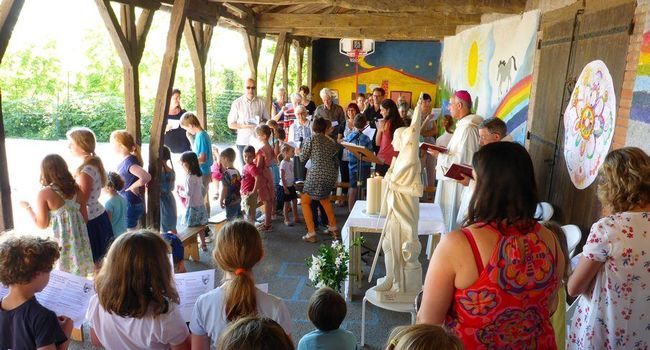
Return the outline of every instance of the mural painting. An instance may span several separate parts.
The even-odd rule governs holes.
[[[650,152],[650,145],[647,141],[647,137],[650,133],[650,12],[648,12],[645,23],[646,23],[641,45],[640,50],[640,54],[633,91],[632,105],[630,110],[629,121],[626,145],[639,147],[643,149],[647,152]]]
[[[359,60],[359,93],[371,93],[375,87],[381,87],[385,89],[388,97],[397,102],[398,97],[406,98],[410,106],[415,106],[417,98],[421,92],[426,92],[435,98],[437,87],[437,78],[442,46],[440,42],[428,41],[387,41],[375,43],[375,53]],[[350,62],[349,58],[339,53],[339,41],[332,39],[321,39],[313,42],[313,60],[314,74],[313,99],[318,105],[321,101],[318,93],[322,87],[338,90],[339,102],[343,107],[353,100],[355,93],[355,63]]]
[[[518,16],[513,16],[497,21],[476,26],[444,39],[443,51],[441,63],[442,76],[439,95],[448,96],[455,90],[467,90],[472,94],[475,113],[485,118],[498,117],[506,122],[510,134],[516,142],[524,143],[534,59],[540,15],[539,11],[531,11]]]
[[[603,61],[597,60],[591,62],[584,67],[578,79],[564,114],[564,157],[571,180],[576,188],[583,189],[592,184],[596,177],[612,142],[616,119],[616,99],[611,76],[607,67]]]

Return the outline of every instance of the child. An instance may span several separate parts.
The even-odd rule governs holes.
[[[268,232],[272,230],[272,226],[271,222],[274,204],[275,190],[271,167],[276,158],[275,158],[273,150],[269,142],[271,135],[271,129],[266,125],[260,125],[255,130],[257,138],[264,145],[256,152],[256,166],[259,172],[259,176],[256,180],[256,185],[259,201],[263,202],[265,214],[264,223],[259,226],[260,230]]]
[[[96,294],[90,300],[86,316],[90,329],[90,337],[94,346],[103,346],[107,349],[190,349],[190,337],[179,307],[179,296],[174,285],[172,273],[167,254],[169,245],[156,233],[142,230],[127,233],[118,237],[113,243],[106,256],[106,260],[95,279]]]
[[[357,197],[359,184],[363,188],[370,173],[370,162],[365,161],[360,164],[360,160],[354,156],[349,156],[349,168],[350,190],[348,194],[348,209],[351,211],[354,206]],[[365,148],[371,151],[373,150],[372,140],[367,135],[363,134],[363,130],[367,127],[367,118],[362,114],[357,114],[354,118],[353,127],[354,125],[354,130],[344,138],[345,142],[353,143],[357,145]]]
[[[46,156],[41,163],[41,171],[40,180],[43,187],[38,193],[35,210],[26,202],[20,202],[21,206],[27,210],[37,227],[42,229],[51,226],[52,233],[54,238],[62,248],[61,253],[62,255],[57,264],[57,269],[80,276],[85,277],[92,273],[94,268],[92,252],[86,224],[84,222],[80,209],[84,204],[81,200],[81,191],[69,171],[67,165],[61,156],[54,154]]]
[[[318,290],[311,296],[308,309],[308,315],[310,320],[317,329],[308,333],[301,338],[298,345],[298,350],[318,349],[327,350],[353,350],[358,349],[355,337],[351,332],[339,328],[347,313],[347,307],[345,301],[340,294],[330,288],[325,287]]]
[[[241,177],[239,171],[233,167],[236,156],[235,151],[231,148],[226,148],[220,155],[220,163],[223,167],[221,199],[220,204],[222,208],[225,208],[227,220],[233,220],[241,216],[241,196],[240,192],[241,182]]]
[[[255,150],[253,146],[248,146],[244,149],[244,153],[243,155],[245,164],[242,173],[242,178],[240,190],[241,198],[241,204],[244,214],[244,218],[254,224],[257,205],[257,190],[256,186],[259,176],[259,172],[254,162],[255,156]]]
[[[76,180],[80,190],[80,197],[81,203],[85,203],[81,208],[81,214],[85,219],[94,262],[97,265],[105,254],[113,237],[113,232],[110,221],[105,209],[99,201],[102,189],[106,183],[106,173],[102,162],[95,152],[96,140],[94,133],[89,128],[75,128],[68,131],[66,135],[69,142],[69,149],[72,155],[82,161],[81,165],[76,169]]]
[[[284,223],[288,226],[294,226],[295,223],[299,221],[299,215],[297,209],[297,194],[294,183],[294,171],[293,158],[295,154],[295,149],[288,143],[283,145],[282,152],[282,159],[280,164],[281,180],[278,185],[276,193],[278,198],[283,204]],[[293,216],[293,220],[289,221],[289,211],[291,205]]]
[[[213,258],[216,264],[223,272],[223,285],[199,297],[194,307],[190,324],[192,335],[193,350],[206,350],[210,348],[210,344],[214,344],[230,323],[242,317],[251,316],[269,317],[279,323],[287,334],[291,335],[291,317],[287,308],[282,299],[266,293],[256,288],[252,270],[260,261],[264,255],[262,241],[259,233],[253,224],[242,220],[230,221],[216,234]]]
[[[557,296],[557,306],[555,311],[551,317],[551,321],[555,334],[557,349],[565,349],[566,335],[566,291],[565,287],[570,273],[570,263],[565,263],[566,269],[562,272],[562,286],[558,289]],[[564,257],[565,262],[570,262],[566,236],[559,224],[554,221],[546,221],[541,224],[555,234],[559,244],[560,252]]]
[[[219,155],[220,153],[217,146],[212,145],[212,149],[213,163],[210,168],[211,174],[212,183],[215,188],[215,194],[212,199],[216,201],[219,199],[219,185],[221,181],[222,176],[219,161]]]
[[[204,192],[203,194],[205,209],[209,217],[211,208],[210,206],[209,185],[211,178],[211,166],[213,162],[211,143],[209,135],[202,127],[196,115],[191,112],[186,112],[181,118],[180,123],[181,127],[187,131],[188,137],[192,139],[192,148],[198,157],[198,161],[202,175],[201,178]]]
[[[119,192],[127,201],[127,230],[135,230],[138,226],[138,222],[144,211],[144,201],[143,190],[145,185],[150,181],[151,177],[149,173],[143,169],[143,163],[139,147],[135,142],[134,138],[126,130],[116,130],[111,133],[110,138],[110,142],[115,152],[124,158],[118,166],[118,172],[125,182],[125,187]]]
[[[465,349],[461,341],[456,337],[448,332],[440,326],[436,325],[420,324],[407,326],[397,327],[390,333],[389,341],[386,346],[386,350],[463,350]]]
[[[273,158],[270,167],[269,165],[273,178],[272,182],[275,190],[275,184],[279,183],[280,179],[280,175],[278,163],[277,159],[280,154],[280,144],[278,134],[279,127],[276,121],[271,119],[266,124],[271,130],[271,134],[269,142],[272,149]],[[276,219],[276,214],[283,204],[276,201],[272,201],[272,219]]]
[[[162,165],[161,169],[160,188],[160,205],[161,215],[160,219],[161,231],[163,233],[177,233],[177,211],[176,202],[172,192],[175,186],[175,173],[171,159],[171,154],[170,150],[167,146],[163,146],[160,160]]]
[[[0,245],[0,282],[8,287],[9,291],[7,295],[0,300],[0,349],[67,349],[73,324],[69,318],[64,316],[58,317],[51,311],[41,305],[34,296],[37,292],[42,291],[48,283],[51,271],[55,262],[59,257],[59,247],[55,242],[34,237],[23,236],[9,239]]]
[[[208,219],[208,215],[203,200],[203,183],[201,178],[202,174],[196,154],[189,151],[182,154],[180,159],[181,163],[186,171],[187,175],[183,185],[178,185],[178,195],[186,200],[186,211],[183,220],[183,224],[189,227],[207,225]],[[205,239],[205,234],[202,230],[199,235],[201,242],[201,249],[207,252],[207,245]]]
[[[264,350],[268,349],[279,350],[293,350],[294,346],[291,338],[287,335],[279,324],[273,320],[265,317],[245,317],[238,320],[228,327],[216,345],[219,350]]]
[[[104,203],[104,206],[110,219],[114,238],[126,232],[127,227],[126,220],[127,201],[116,192],[123,190],[124,185],[124,181],[119,174],[113,172],[109,172],[107,178],[107,182],[103,192],[110,198]]]

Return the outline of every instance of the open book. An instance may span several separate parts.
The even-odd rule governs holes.
[[[448,152],[448,148],[445,147],[440,145],[430,144],[432,143],[421,142],[420,145],[420,149],[425,151],[430,149],[435,150],[441,153],[446,153]]]
[[[462,174],[469,178],[473,179],[473,175],[472,173],[473,169],[470,165],[453,163],[450,167],[442,167],[443,173],[444,171],[444,176],[454,179],[459,180],[463,180]]]

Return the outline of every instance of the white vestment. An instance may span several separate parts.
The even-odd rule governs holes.
[[[442,210],[444,222],[447,232],[454,230],[457,226],[456,222],[463,192],[464,186],[452,179],[445,177],[442,168],[448,168],[454,163],[471,165],[474,153],[480,148],[479,142],[478,125],[483,121],[482,117],[470,114],[459,120],[456,124],[456,128],[447,147],[449,151],[438,155],[436,170],[436,177],[439,181],[436,190],[435,203],[439,204]]]
[[[469,186],[463,188],[459,210],[457,216],[457,223],[458,227],[462,227],[468,212],[469,207],[469,203],[474,192],[475,187],[476,183],[474,180],[470,180]]]

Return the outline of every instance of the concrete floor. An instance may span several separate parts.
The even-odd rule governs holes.
[[[270,293],[283,298],[292,316],[293,322],[293,338],[295,345],[303,335],[312,330],[313,326],[308,319],[307,314],[308,300],[315,289],[309,285],[308,270],[304,260],[315,252],[319,244],[304,243],[300,238],[306,231],[304,224],[288,227],[283,224],[282,220],[278,219],[274,223],[274,232],[262,234],[266,253],[264,258],[254,270],[256,283],[268,283]],[[410,314],[387,311],[368,304],[366,311],[366,344],[364,349],[383,349],[389,334],[393,327],[410,323]],[[364,294],[369,285],[366,278],[360,289],[353,291],[353,300],[348,303],[348,313],[342,327],[354,333],[359,343],[361,336],[361,303]],[[189,271],[195,271],[214,268],[209,252],[201,252],[201,262],[186,261],[186,266]],[[345,221],[347,213],[347,208],[336,208],[338,226],[342,227]],[[96,349],[87,341],[82,343],[76,342],[71,343],[70,349]],[[366,234],[366,245],[375,248],[379,237],[378,234]],[[378,269],[375,273],[375,278],[383,276],[383,259],[379,259]],[[320,243],[330,244],[331,239],[325,236],[320,236]],[[363,270],[367,277],[371,266],[363,264]],[[426,271],[427,261],[422,253],[423,270]],[[420,237],[424,248],[426,243],[425,237]],[[217,282],[221,277],[221,273],[217,271]]]

